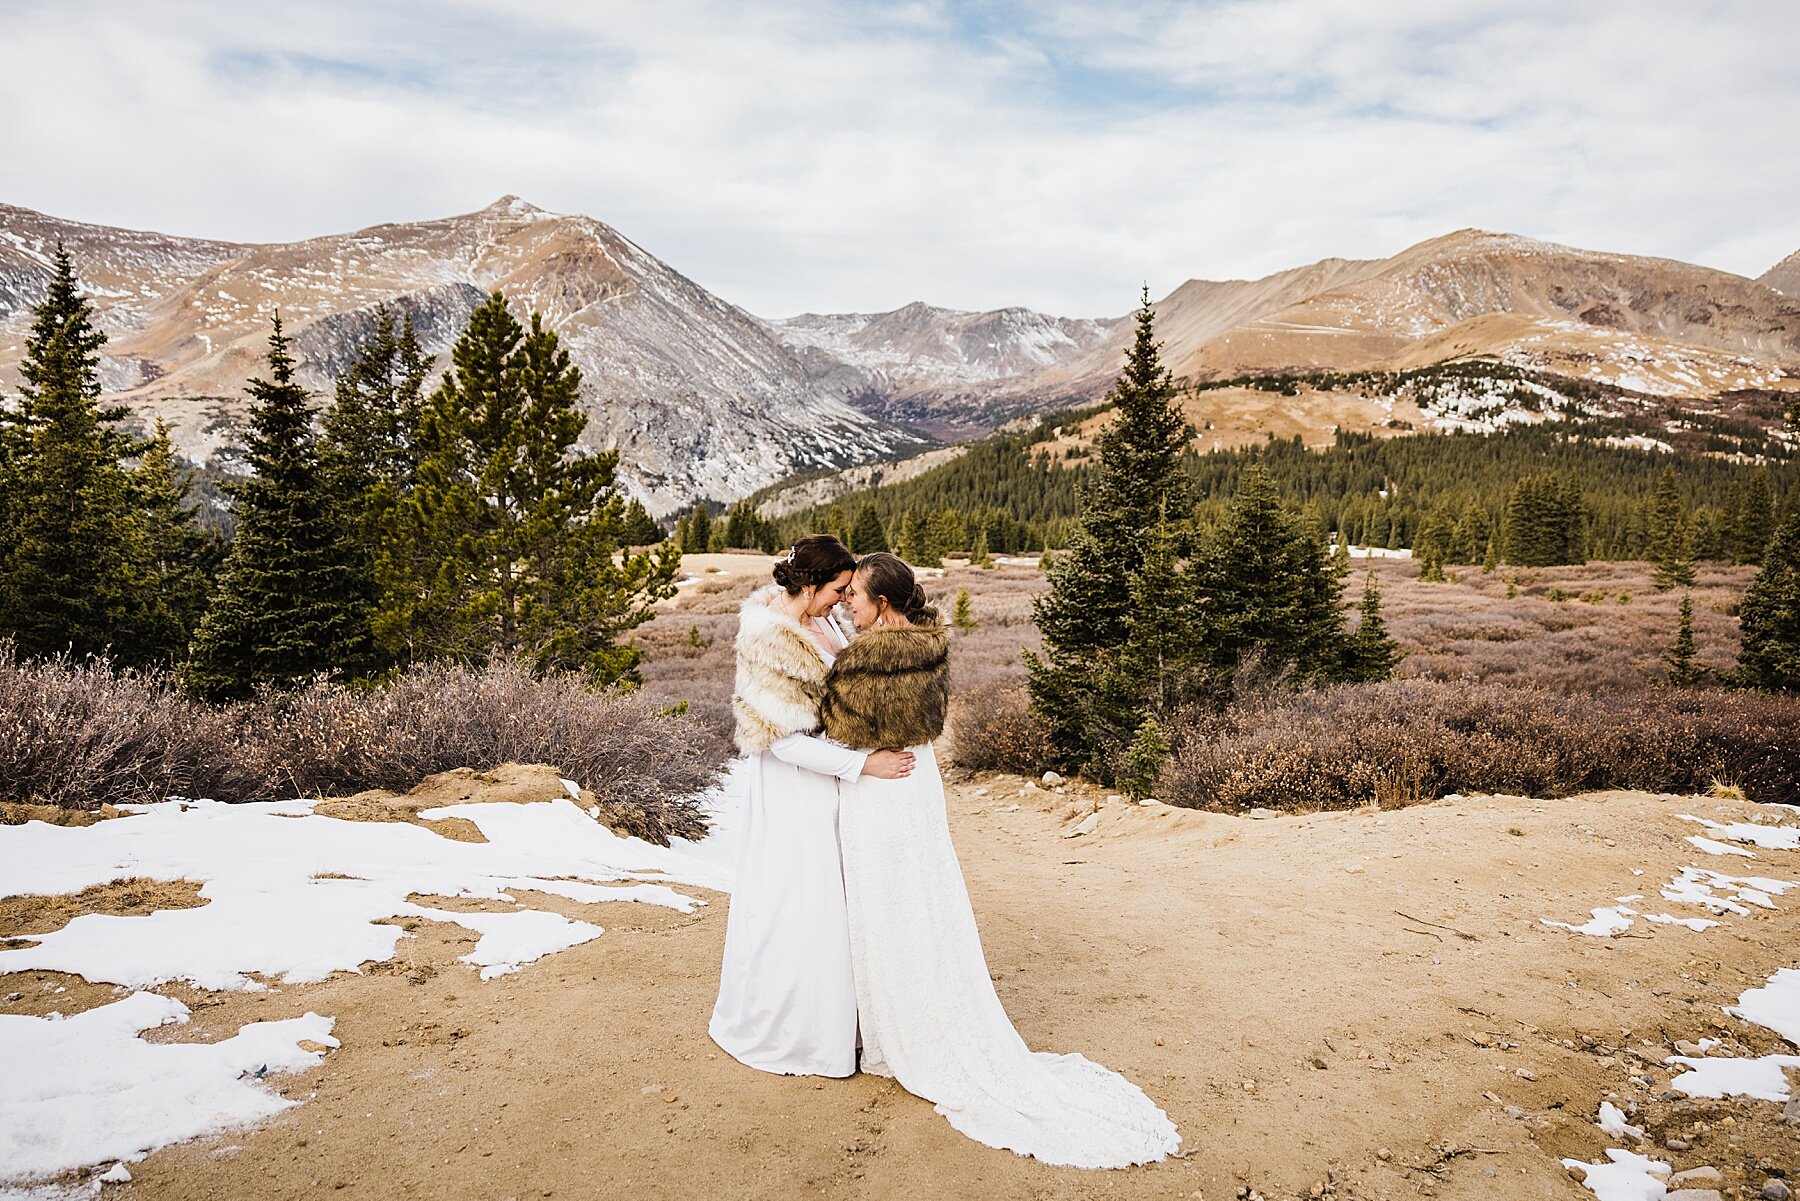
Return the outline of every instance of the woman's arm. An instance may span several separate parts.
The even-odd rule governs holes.
[[[769,747],[770,753],[782,761],[798,768],[847,781],[854,781],[861,775],[869,752],[854,750],[812,735],[796,733],[777,740]]]

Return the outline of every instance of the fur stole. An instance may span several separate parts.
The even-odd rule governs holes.
[[[735,719],[735,743],[742,754],[757,754],[788,734],[816,732],[819,727],[819,704],[823,695],[828,666],[818,646],[797,621],[771,607],[773,602],[785,594],[777,584],[756,589],[742,604],[736,643],[736,669],[732,707]]]
[[[948,668],[949,632],[943,625],[916,627],[878,628],[864,631],[839,655],[829,675],[821,711],[826,736],[855,749],[897,748],[929,743],[943,732],[949,703]]]

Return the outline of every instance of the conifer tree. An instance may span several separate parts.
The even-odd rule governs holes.
[[[1496,536],[1490,534],[1482,558],[1482,570],[1484,574],[1490,574],[1498,567],[1498,549]]]
[[[995,566],[989,547],[988,535],[986,526],[982,525],[976,531],[973,546],[970,553],[970,564],[975,567],[990,570]]]
[[[145,447],[131,475],[145,570],[147,610],[138,636],[139,658],[152,661],[172,661],[184,658],[206,610],[212,585],[211,575],[220,551],[216,539],[198,526],[189,500],[194,473],[180,465],[165,423],[158,418],[153,439]]]
[[[212,603],[196,635],[188,676],[195,689],[214,700],[247,696],[257,685],[289,686],[318,675],[353,673],[368,667],[368,601],[356,566],[343,554],[346,530],[311,424],[308,395],[293,378],[293,360],[277,314],[269,342],[269,379],[253,379],[246,388],[252,399],[246,450],[251,476],[231,487],[237,526]]]
[[[1730,515],[1727,537],[1728,551],[1732,562],[1740,564],[1761,564],[1763,552],[1773,534],[1775,522],[1768,472],[1765,466],[1754,472],[1742,486],[1740,503]]]
[[[426,404],[420,431],[418,480],[398,514],[395,562],[406,570],[383,594],[396,600],[381,616],[379,629],[391,645],[413,654],[476,660],[493,656],[524,656],[539,670],[579,670],[600,684],[636,679],[637,648],[618,639],[649,618],[654,601],[673,594],[679,552],[666,545],[655,554],[620,552],[627,503],[615,485],[618,453],[582,454],[576,446],[587,420],[576,405],[581,377],[557,338],[534,313],[528,331],[514,319],[502,294],[494,293],[474,314],[452,351],[452,366]],[[689,537],[712,525],[703,505],[690,514]]]
[[[685,553],[706,553],[710,548],[712,537],[712,518],[704,503],[696,501],[687,518],[687,528],[680,545],[681,551]]]
[[[967,527],[960,515],[954,509],[939,509],[929,520],[929,538],[933,548],[940,560],[943,555],[950,552],[966,550],[968,546]]]
[[[1696,661],[1696,649],[1692,626],[1692,606],[1691,597],[1684,593],[1679,609],[1678,629],[1675,641],[1661,656],[1668,669],[1668,681],[1676,686],[1688,687],[1698,684],[1704,676]]]
[[[372,628],[380,603],[384,532],[413,481],[417,466],[416,444],[423,410],[423,385],[432,363],[419,344],[409,315],[397,328],[392,312],[384,304],[376,309],[373,331],[335,385],[334,398],[320,421],[325,435],[318,448],[333,520],[343,534],[342,558],[354,575],[358,606],[357,621],[363,632],[354,640],[368,649],[354,662],[341,665],[355,672],[380,666]]]
[[[864,504],[858,514],[850,536],[849,547],[855,554],[862,555],[889,549],[888,536],[872,504]]]
[[[1401,656],[1397,641],[1389,635],[1380,610],[1380,594],[1372,570],[1366,576],[1360,611],[1360,623],[1347,641],[1347,663],[1343,678],[1354,683],[1388,679]]]
[[[1344,665],[1341,599],[1343,581],[1321,546],[1282,505],[1272,480],[1260,464],[1253,464],[1243,475],[1223,525],[1197,560],[1200,571],[1195,583],[1203,614],[1198,642],[1205,647],[1220,686],[1228,685],[1232,674],[1254,649],[1267,669],[1289,668],[1298,680],[1324,682],[1340,678]]]
[[[662,543],[667,536],[662,528],[651,516],[640,500],[632,498],[627,506],[622,520],[621,541],[624,546],[643,547]]]
[[[1147,553],[1130,583],[1132,604],[1126,641],[1118,656],[1116,668],[1101,675],[1091,697],[1090,736],[1102,758],[1127,746],[1145,716],[1167,718],[1181,706],[1209,691],[1195,565],[1183,566],[1178,557],[1180,533],[1169,521],[1160,520],[1149,541]]]
[[[692,546],[691,540],[692,536],[690,515],[685,513],[678,518],[672,540],[675,547],[679,552],[688,552]]]
[[[972,597],[967,589],[960,589],[956,596],[953,609],[952,624],[956,629],[967,632],[976,628],[978,624],[973,615]]]
[[[1500,555],[1507,563],[1517,566],[1547,566],[1585,562],[1585,536],[1580,496],[1572,482],[1552,476],[1526,476],[1517,481],[1508,498],[1503,529],[1504,547]]]
[[[1169,754],[1169,744],[1156,717],[1148,717],[1138,726],[1126,755],[1117,782],[1122,793],[1134,801],[1142,801],[1152,797]]]
[[[1789,692],[1800,691],[1800,507],[1792,508],[1765,549],[1762,568],[1744,595],[1739,612],[1742,640],[1739,661],[1741,677],[1753,687]]]
[[[1116,659],[1130,635],[1131,583],[1142,567],[1152,533],[1165,515],[1189,512],[1187,482],[1180,464],[1193,436],[1179,408],[1172,376],[1162,364],[1154,330],[1155,315],[1146,287],[1136,317],[1136,330],[1123,370],[1106,398],[1115,408],[1114,416],[1096,439],[1094,461],[1081,501],[1079,522],[1067,539],[1068,553],[1044,560],[1051,587],[1034,602],[1035,621],[1043,637],[1043,656],[1029,656],[1031,704],[1046,723],[1064,766],[1097,762],[1105,751],[1089,718],[1089,698],[1106,674],[1116,671]]]
[[[140,449],[121,427],[125,409],[100,405],[99,352],[107,337],[94,326],[92,305],[81,295],[70,257],[59,242],[45,298],[34,311],[20,366],[23,381],[18,412],[10,417],[5,435],[7,468],[5,545],[0,545],[0,635],[9,635],[22,655],[46,655],[68,650],[80,656],[113,648],[127,662],[146,662],[159,639],[146,631],[147,584],[131,482],[121,461]]]
[[[1679,491],[1673,464],[1665,468],[1659,480],[1649,513],[1648,529],[1655,587],[1661,592],[1677,586],[1691,586],[1695,579],[1687,515]]]

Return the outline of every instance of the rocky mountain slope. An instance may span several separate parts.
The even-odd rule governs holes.
[[[880,458],[920,447],[927,440],[859,412],[817,386],[799,360],[757,318],[714,296],[600,221],[548,213],[511,196],[478,212],[439,220],[397,224],[286,244],[243,246],[80,225],[17,208],[0,208],[0,383],[13,385],[20,346],[56,240],[68,247],[110,337],[104,380],[109,391],[147,416],[163,416],[190,457],[205,459],[229,444],[244,404],[242,386],[261,369],[270,315],[279,308],[298,355],[300,378],[325,396],[382,302],[411,314],[428,350],[443,356],[475,306],[492,290],[504,291],[522,317],[535,309],[562,337],[583,375],[583,399],[591,419],[584,441],[594,448],[620,448],[626,484],[656,512],[669,512],[699,496],[728,501],[795,472]]]
[[[1781,388],[1800,377],[1800,300],[1770,287],[1800,268],[1793,258],[1758,281],[1676,261],[1580,250],[1505,234],[1465,230],[1419,244],[1385,260],[1326,260],[1252,281],[1187,281],[1156,305],[1164,358],[1179,378],[1209,380],[1280,372],[1402,370],[1458,358],[1486,357],[1657,396],[1706,398],[1733,390]],[[985,410],[996,416],[1100,396],[1115,376],[1131,331],[1121,326],[1108,341],[1049,370],[997,382],[983,396]]]
[[[1795,251],[1758,278],[1757,282],[1767,287],[1790,296],[1800,297],[1800,251]]]
[[[958,420],[957,401],[981,386],[1053,369],[1103,344],[1123,325],[1125,319],[1079,319],[1055,317],[1016,307],[980,312],[950,310],[915,302],[889,312],[873,314],[808,314],[769,323],[777,335],[799,355],[813,380],[874,415],[917,423],[936,434],[953,436],[989,427]]]

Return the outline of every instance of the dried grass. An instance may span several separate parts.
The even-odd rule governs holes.
[[[217,709],[189,700],[166,676],[121,671],[102,660],[20,662],[7,650],[0,653],[0,799],[86,809],[187,795],[239,802],[352,793],[374,788],[403,792],[431,774],[462,767],[487,770],[509,762],[547,763],[594,792],[628,831],[661,842],[672,835],[699,836],[705,828],[693,795],[713,780],[726,751],[706,722],[683,716],[661,716],[651,700],[632,694],[591,692],[571,677],[539,679],[517,663],[497,663],[477,670],[444,664],[417,666],[381,688],[321,684]]]
[[[1158,797],[1172,804],[1219,810],[1348,808],[1371,804],[1392,807],[1452,793],[1505,793],[1550,797],[1612,788],[1674,793],[1705,793],[1717,778],[1732,780],[1751,801],[1792,801],[1800,792],[1799,698],[1720,690],[1661,690],[1576,696],[1530,686],[1459,683],[1415,679],[1310,690],[1235,705],[1224,714],[1194,713],[1176,725],[1171,758],[1159,785]]]

